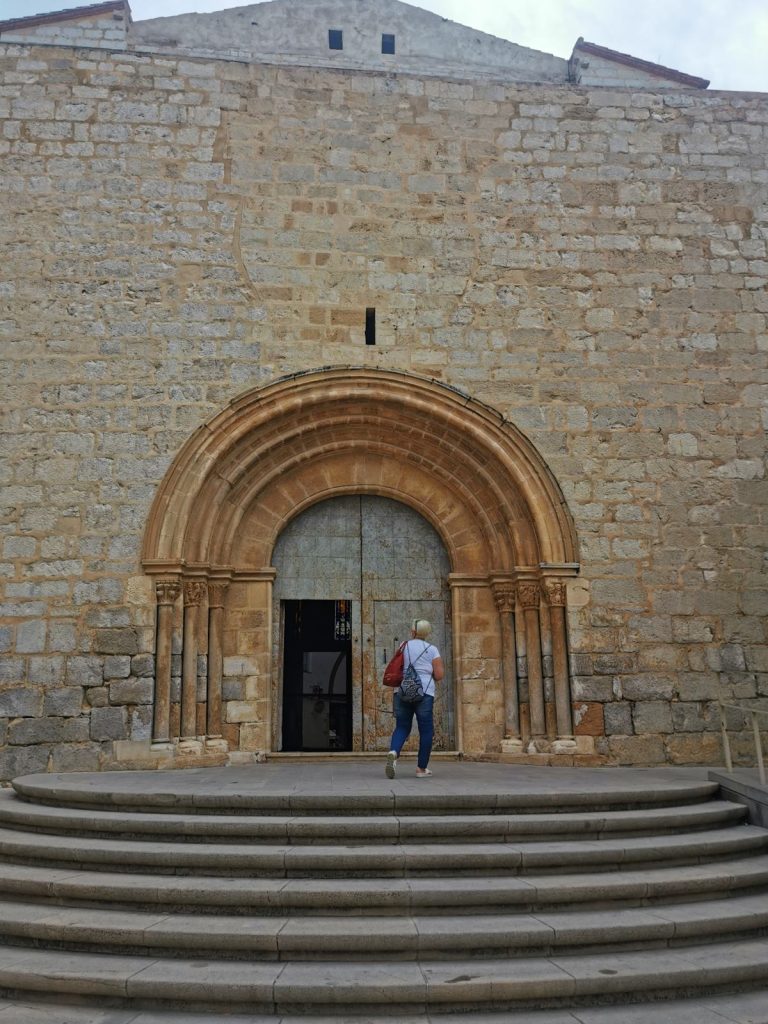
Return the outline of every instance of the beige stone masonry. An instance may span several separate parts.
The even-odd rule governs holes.
[[[561,623],[544,590],[538,609],[546,735],[567,735],[558,629],[568,642],[573,736],[617,763],[718,761],[716,698],[762,703],[768,691],[765,432],[768,391],[767,105],[765,96],[666,89],[575,88],[268,65],[0,42],[0,334],[3,346],[0,535],[0,775],[109,763],[115,742],[151,741],[157,678],[169,692],[168,732],[179,737],[183,649],[183,602],[165,606],[161,646],[153,583],[141,564],[146,523],[155,580],[181,583],[190,566],[246,568],[264,573],[279,529],[300,509],[330,493],[399,493],[398,465],[429,453],[430,501],[419,510],[441,531],[462,584],[453,584],[454,611],[469,623],[455,649],[464,749],[498,750],[512,723],[505,700],[516,664],[521,734],[530,729],[528,629],[519,608],[504,627],[492,579],[530,567],[547,583],[547,563],[580,562]],[[221,736],[234,748],[259,750],[271,730],[261,681],[271,629],[265,579],[232,578],[224,599]],[[290,392],[279,415],[224,446],[219,425],[258,418],[283,380],[328,366],[436,381],[396,414],[376,389],[352,401],[341,370],[324,397],[322,419]],[[208,597],[199,611],[196,698],[210,685]],[[471,410],[481,408],[495,442],[479,444]],[[376,344],[365,345],[365,309],[376,309]],[[208,732],[205,703],[196,699],[195,738]],[[237,679],[244,696],[227,700],[228,679]],[[454,388],[450,415],[435,397]]]

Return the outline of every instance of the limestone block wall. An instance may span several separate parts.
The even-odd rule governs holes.
[[[434,377],[491,405],[531,438],[561,485],[579,534],[581,572],[568,597],[576,730],[596,736],[597,749],[619,764],[718,761],[717,696],[762,702],[768,690],[765,438],[768,358],[766,96],[523,85],[131,54],[5,44],[0,46],[0,325],[3,346],[0,541],[0,774],[98,766],[111,756],[112,741],[149,736],[155,613],[151,583],[141,572],[138,550],[151,501],[170,462],[192,431],[244,390],[286,374],[326,365],[380,366]],[[493,731],[496,709],[477,707],[472,737]],[[376,344],[365,344],[365,308],[376,308]]]

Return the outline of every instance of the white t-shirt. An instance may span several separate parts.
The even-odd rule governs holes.
[[[416,638],[408,641],[404,649],[404,667],[413,664],[422,682],[425,696],[435,696],[435,682],[432,675],[432,661],[440,656],[438,648],[424,640]]]

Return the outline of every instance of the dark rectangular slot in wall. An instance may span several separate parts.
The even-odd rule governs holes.
[[[374,307],[367,307],[365,314],[365,345],[375,345],[376,341],[376,312]]]
[[[381,51],[384,54],[395,54],[395,34],[382,34]]]
[[[343,50],[343,35],[342,30],[334,29],[328,29],[328,41],[329,49],[336,50]]]

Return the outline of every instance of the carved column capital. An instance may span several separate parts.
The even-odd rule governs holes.
[[[201,581],[184,581],[184,602],[185,606],[200,606],[205,595],[207,587],[205,582]]]
[[[565,581],[559,580],[548,580],[545,585],[547,599],[550,606],[554,606],[565,607],[567,602],[567,589]]]
[[[208,584],[208,598],[209,608],[218,608],[223,607],[225,595],[228,584],[226,583],[217,582]]]
[[[540,602],[541,592],[540,583],[536,580],[527,580],[519,583],[517,589],[519,599],[523,609],[538,609]]]
[[[158,605],[173,605],[181,593],[181,584],[177,581],[156,581],[155,586],[156,599]]]
[[[514,612],[516,601],[516,585],[511,582],[497,582],[492,585],[493,596],[498,611],[503,613],[508,612]]]

